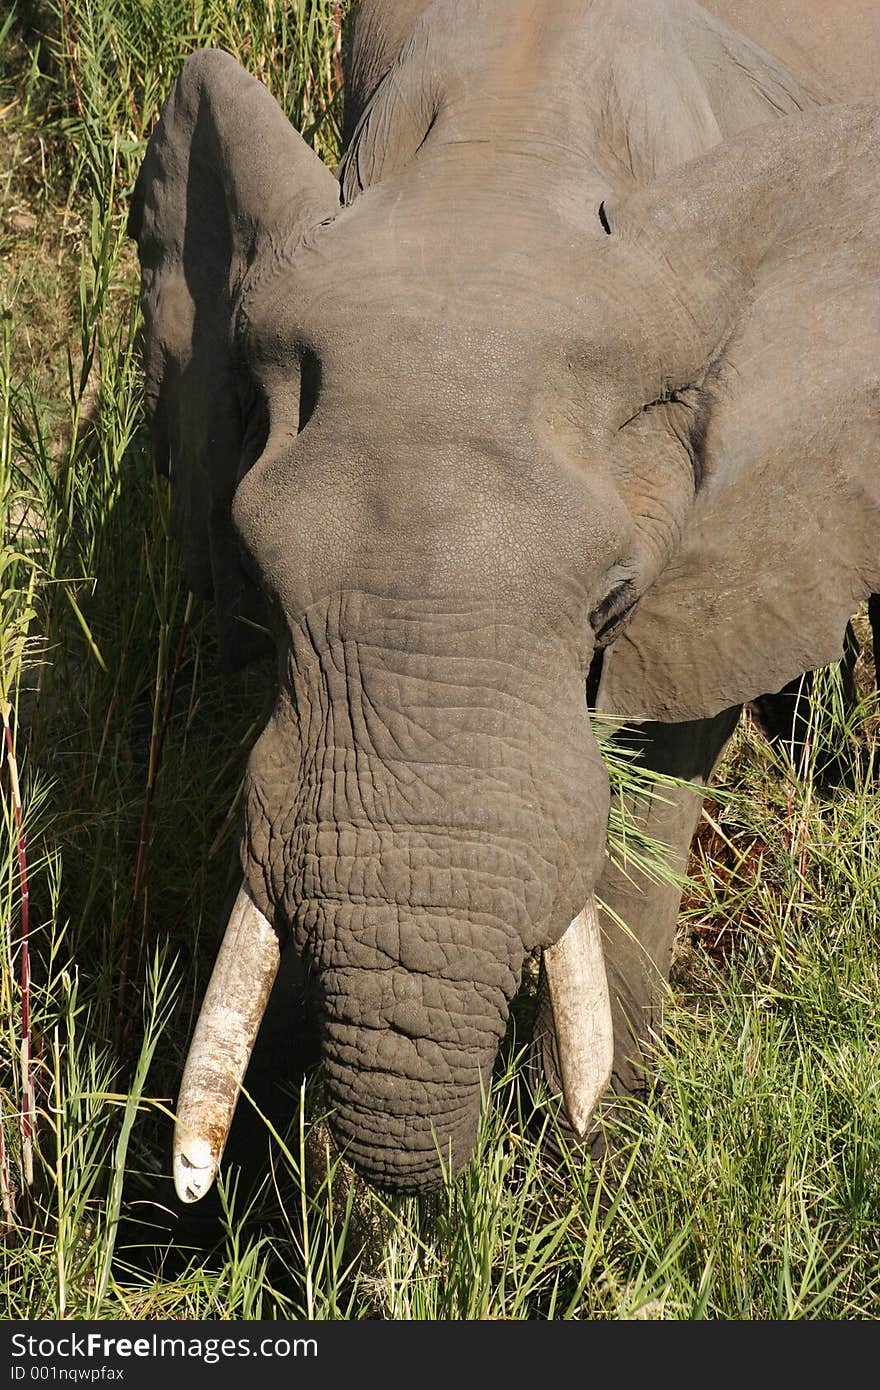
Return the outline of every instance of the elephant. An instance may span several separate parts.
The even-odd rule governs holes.
[[[880,386],[880,111],[868,88],[880,48],[860,2],[842,0],[832,48],[823,51],[819,7],[638,0],[362,0],[347,61],[346,150],[334,175],[307,146],[264,87],[222,51],[200,50],[186,60],[150,140],[133,194],[129,225],[140,255],[147,405],[157,466],[170,472],[173,525],[193,592],[215,603],[224,661],[248,660],[257,632],[277,653],[275,704],[248,760],[241,841],[242,883],[194,1033],[178,1102],[174,1168],[181,1199],[198,1200],[212,1183],[284,943],[299,955],[314,1000],[332,1132],[346,1158],[369,1182],[404,1194],[430,1191],[472,1154],[484,1093],[528,955],[542,952],[533,1050],[576,1138],[592,1143],[598,1102],[645,1085],[645,1046],[660,1018],[680,891],[605,860],[609,780],[591,729],[590,708],[614,720],[647,767],[691,783],[633,810],[683,871],[706,784],[745,704],[838,657],[850,614],[880,587],[877,403]]]

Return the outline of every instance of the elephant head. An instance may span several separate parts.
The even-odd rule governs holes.
[[[216,1172],[235,1098],[278,962],[279,938],[290,934],[315,988],[335,1135],[363,1174],[397,1190],[424,1190],[469,1156],[488,1078],[527,953],[544,950],[566,1106],[581,1134],[611,1070],[610,1009],[592,895],[603,859],[609,787],[588,719],[584,680],[605,653],[598,702],[615,713],[674,720],[714,714],[835,655],[851,607],[878,582],[877,477],[866,465],[876,439],[877,317],[877,113],[869,104],[799,114],[731,142],[644,190],[620,194],[598,157],[542,164],[544,126],[513,144],[503,74],[489,95],[509,118],[489,158],[470,137],[468,93],[442,84],[423,21],[362,119],[336,183],[261,86],[221,52],[188,59],[151,140],[131,209],[141,259],[149,407],[158,457],[170,468],[175,524],[194,589],[215,596],[226,655],[235,661],[254,617],[272,634],[278,657],[278,701],[249,761],[242,847],[244,882],[197,1027],[178,1107],[177,1187],[187,1200],[200,1196]]]

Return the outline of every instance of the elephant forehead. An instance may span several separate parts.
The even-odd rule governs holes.
[[[483,434],[524,428],[542,412],[540,404],[557,395],[576,402],[592,433],[629,418],[647,398],[640,359],[662,357],[659,340],[683,315],[660,271],[650,273],[637,249],[574,239],[564,228],[543,226],[531,241],[516,224],[491,239],[477,225],[457,221],[455,239],[447,242],[444,216],[435,216],[431,229],[433,253],[423,253],[408,216],[399,223],[358,214],[362,206],[387,199],[386,189],[370,190],[332,226],[322,228],[287,261],[279,254],[270,273],[245,286],[239,323],[241,355],[263,385],[276,412],[290,396],[291,375],[305,346],[320,362],[322,394],[333,391],[351,419],[381,419],[391,433],[405,420],[412,431],[448,427],[459,419]]]
[[[425,344],[439,349],[452,333],[467,337],[469,350],[490,352],[502,342],[506,356],[513,353],[518,342],[536,343],[544,336],[570,336],[576,299],[584,282],[583,260],[605,240],[598,220],[592,238],[522,199],[511,200],[480,180],[472,189],[456,173],[445,179],[418,166],[363,194],[356,203],[303,238],[279,239],[271,255],[263,258],[246,280],[242,293],[242,320],[253,343],[289,336],[292,329],[327,339],[359,334],[368,338],[373,352],[382,346],[386,330],[405,325],[410,337],[417,331]]]

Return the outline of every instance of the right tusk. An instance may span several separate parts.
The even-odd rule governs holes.
[[[280,964],[280,945],[275,929],[255,903],[246,884],[241,885],[208,986],[190,1048],[181,1083],[174,1136],[173,1163],[175,1187],[180,1200],[189,1204],[199,1200],[209,1189],[217,1173],[247,1065]]]
[[[595,900],[591,897],[582,912],[573,921],[561,939],[543,952],[543,961],[553,1019],[557,1054],[565,1111],[578,1138],[585,1136],[594,1110],[610,1079],[613,1059],[613,1028],[607,979]]]

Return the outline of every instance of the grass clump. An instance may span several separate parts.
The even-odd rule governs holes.
[[[744,724],[727,755],[693,853],[676,972],[653,1062],[653,1093],[606,1116],[615,1156],[594,1167],[556,1135],[557,1160],[537,1140],[554,1126],[554,1109],[522,1085],[521,1038],[509,1037],[472,1164],[433,1201],[389,1200],[359,1187],[327,1150],[319,1091],[292,1083],[280,1107],[252,1095],[267,1160],[256,1175],[227,1164],[214,1208],[187,1218],[168,1214],[170,1108],[232,882],[232,833],[246,753],[261,724],[266,669],[220,679],[209,614],[190,613],[169,531],[166,484],[154,477],[142,422],[134,254],[124,235],[127,200],[150,128],[183,57],[200,45],[223,45],[261,78],[329,162],[338,156],[340,5],[329,3],[47,0],[15,6],[0,23],[0,694],[8,732],[2,767],[4,826],[0,884],[0,1194],[4,1227],[0,1311],[7,1318],[869,1318],[880,1311],[878,1038],[879,792],[869,753],[877,715],[844,709],[832,678],[817,682],[801,770]],[[858,746],[850,786],[825,795],[816,776],[827,751]],[[138,880],[134,869],[145,824],[150,841]],[[623,795],[632,770],[618,764],[614,780]],[[630,861],[652,849],[630,836]]]

